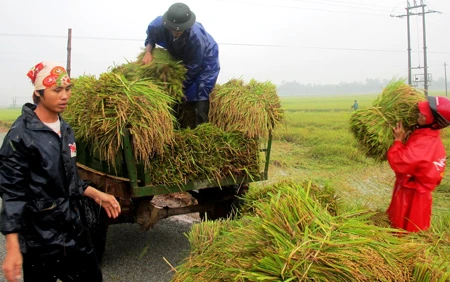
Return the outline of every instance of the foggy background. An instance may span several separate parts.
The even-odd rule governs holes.
[[[276,0],[185,0],[200,22],[219,44],[221,68],[218,83],[224,83],[233,78],[241,78],[247,81],[253,78],[260,81],[270,81],[278,85],[280,95],[349,93],[379,90],[392,78],[407,78],[407,31],[406,18],[394,17],[406,14],[407,1],[377,0]],[[134,60],[143,47],[148,24],[156,17],[163,14],[174,1],[108,0],[45,0],[35,1],[0,0],[0,107],[10,106],[15,99],[18,106],[30,100],[33,88],[26,74],[31,67],[41,61],[56,61],[65,65],[67,60],[67,29],[72,28],[72,45],[71,76],[76,77],[83,74],[98,74],[107,71],[108,67]],[[428,71],[432,76],[431,89],[444,89],[444,63],[450,64],[450,0],[427,0],[426,32],[428,63]],[[412,67],[423,67],[422,16],[411,16]],[[423,69],[417,69],[413,73],[423,74]],[[292,86],[302,85],[302,90]]]

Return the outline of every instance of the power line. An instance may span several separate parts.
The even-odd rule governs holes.
[[[355,48],[349,48],[329,47],[307,46],[280,45],[276,45],[254,44],[249,44],[229,43],[219,43],[222,45],[244,46],[253,47],[264,47],[285,48],[297,48],[308,49],[327,50],[348,51],[357,51],[378,52],[405,52],[402,50],[397,50],[377,49]]]
[[[330,12],[335,13],[354,14],[362,15],[381,16],[385,17],[387,15],[383,14],[366,13],[358,12],[346,11],[342,11],[326,9],[313,8],[309,8],[294,6],[289,6],[275,5],[259,4],[257,4],[261,6],[272,7],[283,8],[292,9],[296,9],[312,11]]]
[[[330,5],[340,7],[356,9],[360,9],[367,10],[384,12],[387,9],[381,9],[381,7],[389,8],[393,8],[391,7],[384,6],[368,5],[350,2],[341,2],[339,3],[327,1],[321,0],[323,1],[303,0],[295,0],[293,1],[300,2],[304,2],[317,4],[322,5]],[[380,8],[369,8],[369,6],[378,7]],[[345,4],[347,5],[342,5]]]
[[[419,63],[418,69],[423,68],[424,71],[423,76],[423,81],[416,76],[415,83],[422,82],[424,83],[424,87],[425,95],[428,95],[428,90],[429,82],[432,80],[428,78],[429,73],[428,72],[427,56],[426,33],[425,18],[426,14],[433,13],[440,13],[440,12],[428,9],[426,10],[427,6],[424,1],[425,0],[420,0],[420,3],[418,3],[414,0],[413,4],[410,4],[409,0],[407,0],[406,15],[399,15],[395,16],[401,18],[406,17],[407,21],[408,48],[408,83],[412,86],[412,76],[411,72],[412,68],[411,64],[410,29],[410,17],[413,15],[422,16],[422,28],[423,36],[422,34],[423,44],[423,59],[424,65],[422,68]],[[417,8],[420,12],[413,12],[410,10],[416,10]],[[419,62],[420,60],[420,52],[419,55]],[[390,16],[394,17],[394,15]]]
[[[329,12],[336,13],[355,14],[362,15],[381,16],[385,17],[387,15],[385,14],[364,13],[360,12],[348,11],[332,10],[328,9],[312,8],[303,7],[295,6],[275,5],[270,4],[258,3],[247,3],[239,2],[239,4],[250,4],[255,6],[272,7],[276,8],[295,9],[311,11]]]
[[[376,49],[362,48],[329,47],[311,46],[282,45],[260,44],[235,43],[228,42],[218,42],[219,45],[230,46],[256,47],[282,48],[293,48],[310,49],[325,50],[348,51],[354,51],[377,52],[396,52],[394,53],[405,52],[402,50]],[[23,37],[46,38],[56,38],[67,39],[67,36],[57,35],[33,34],[4,33],[0,33],[0,37],[3,36]],[[143,42],[143,39],[124,38],[106,37],[98,37],[76,36],[71,37],[75,39],[91,40],[124,41],[130,41]],[[431,52],[429,53],[444,54],[450,54],[450,52]]]
[[[315,49],[330,50],[353,51],[359,51],[382,52],[404,52],[399,50],[389,50],[375,49],[353,48],[338,48],[328,47],[306,46],[299,46],[281,45],[259,44],[234,43],[225,42],[219,43],[217,44],[222,45],[236,46],[259,47],[284,48],[294,48]],[[53,35],[31,34],[22,34],[4,33],[0,33],[0,36],[28,37],[43,38],[62,38],[66,39],[68,36]],[[99,40],[106,40],[129,41],[137,41],[142,42],[142,39],[120,38],[97,37],[93,37],[73,36],[74,39]]]
[[[67,39],[67,35],[55,35],[35,34],[28,34],[8,33],[0,33],[0,36],[22,37],[46,38],[60,38]],[[72,38],[80,39],[95,40],[105,40],[126,41],[139,41],[144,42],[144,39],[139,39],[123,38],[119,38],[99,37],[73,36]]]
[[[379,7],[392,8],[391,6],[382,5],[368,4],[363,4],[354,2],[340,1],[332,0],[334,1],[326,0],[318,0],[324,2],[329,2],[331,4],[339,3],[346,4],[351,4],[363,6],[375,7]],[[293,0],[296,1],[310,1],[308,0]]]

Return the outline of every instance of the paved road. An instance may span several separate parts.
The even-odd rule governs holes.
[[[104,282],[162,282],[169,281],[172,277],[171,267],[163,260],[165,259],[174,266],[178,265],[189,251],[189,244],[185,234],[190,230],[192,223],[191,217],[185,216],[178,216],[159,221],[150,231],[141,231],[137,224],[122,224],[110,226],[108,233],[106,249],[102,266]],[[4,242],[4,237],[0,235],[0,260],[3,261],[5,255]],[[6,134],[0,133],[0,144]],[[0,282],[6,281],[2,275],[0,275]]]

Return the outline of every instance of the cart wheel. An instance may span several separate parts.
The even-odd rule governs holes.
[[[204,212],[200,212],[200,216],[201,220],[214,220],[221,219],[232,218],[236,215],[238,208],[244,203],[239,197],[243,196],[248,190],[248,184],[241,185],[236,185],[203,189],[201,189],[197,195],[193,196],[197,198],[199,204],[207,204],[208,210]]]
[[[92,199],[87,197],[83,197],[84,216],[86,228],[89,230],[90,237],[95,250],[98,261],[101,262],[104,254],[106,243],[107,234],[108,226],[107,221],[107,217],[106,213],[103,208],[99,205]]]

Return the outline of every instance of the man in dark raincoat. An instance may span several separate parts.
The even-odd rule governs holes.
[[[102,274],[88,233],[82,223],[81,202],[84,196],[90,197],[103,207],[109,217],[116,218],[120,212],[120,206],[114,196],[102,192],[90,186],[78,177],[76,162],[76,144],[74,134],[70,126],[59,115],[66,108],[71,95],[71,81],[65,69],[59,64],[43,62],[38,64],[29,71],[28,75],[34,85],[33,99],[35,104],[28,103],[23,106],[22,113],[9,130],[0,149],[0,195],[2,199],[2,207],[0,215],[0,229],[6,238],[6,255],[2,267],[6,279],[10,282],[19,280],[23,269],[24,281],[56,282],[58,278],[63,281],[102,281]]]
[[[218,45],[210,34],[208,34],[202,24],[196,21],[196,16],[185,3],[175,3],[169,7],[168,11],[162,16],[157,17],[148,25],[147,32],[147,37],[145,41],[146,51],[143,62],[147,64],[153,60],[152,53],[153,48],[158,45],[164,48],[177,60],[182,61],[187,70],[186,79],[183,84],[184,93],[186,102],[183,106],[183,111],[191,111],[195,113],[195,126],[202,123],[207,122],[209,110],[209,96],[213,89],[217,80],[220,70]]]
[[[432,192],[440,183],[443,177],[446,164],[446,153],[440,135],[440,129],[448,126],[450,119],[450,100],[444,97],[433,97],[429,96],[427,101],[418,103],[419,111],[418,124],[416,129],[412,132],[407,141],[403,144],[406,134],[401,122],[394,129],[395,141],[388,151],[387,155],[389,163],[396,175],[396,180],[390,205],[387,212],[392,226],[412,232],[416,232],[428,229],[430,225],[432,209]]]

